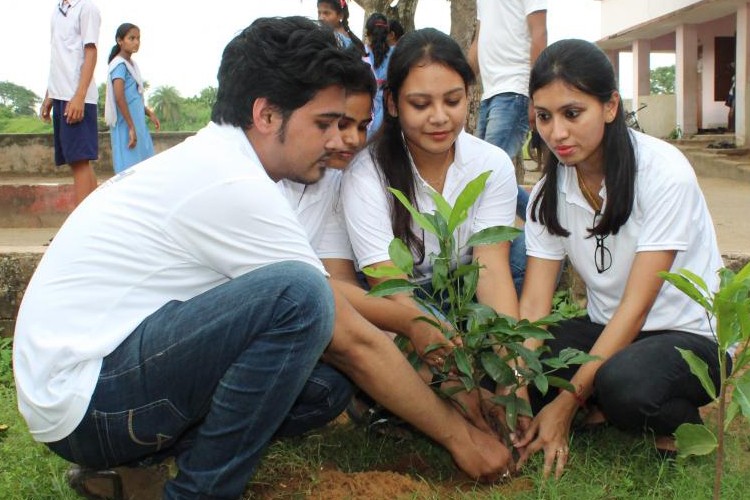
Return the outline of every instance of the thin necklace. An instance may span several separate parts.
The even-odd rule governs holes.
[[[577,178],[580,190],[589,204],[598,212],[600,212],[602,208],[602,200],[598,195],[594,196],[588,188],[586,184],[581,175],[580,171],[576,167]]]

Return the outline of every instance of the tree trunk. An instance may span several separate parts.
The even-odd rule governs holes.
[[[451,0],[451,37],[456,40],[467,55],[474,35],[476,24],[476,0]],[[481,82],[478,74],[475,86],[471,90],[469,94],[469,99],[468,112],[466,124],[466,130],[470,133],[475,132],[482,89]]]
[[[474,32],[476,17],[476,0],[451,0],[451,30],[450,34],[459,44],[466,54],[472,40]]]

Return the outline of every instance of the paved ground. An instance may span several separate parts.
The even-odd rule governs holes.
[[[700,177],[699,181],[706,197],[716,229],[720,248],[723,254],[734,253],[750,254],[750,183],[739,182],[722,178]],[[0,228],[0,253],[11,251],[41,251],[42,247],[56,233],[56,228],[33,228],[29,229],[7,228]],[[539,174],[530,171],[527,175],[527,182],[532,182]]]

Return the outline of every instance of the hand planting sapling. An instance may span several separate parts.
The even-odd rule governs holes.
[[[420,318],[442,331],[449,346],[441,366],[432,366],[434,391],[466,409],[460,401],[467,393],[478,397],[486,420],[509,446],[511,433],[515,431],[519,416],[532,416],[528,400],[518,390],[532,384],[545,394],[550,386],[573,391],[573,386],[565,380],[551,375],[554,370],[585,362],[594,358],[577,350],[566,349],[557,357],[541,357],[547,349],[530,350],[522,344],[528,339],[546,340],[552,337],[545,328],[560,320],[560,315],[554,314],[535,322],[520,320],[498,313],[493,308],[475,301],[481,264],[474,260],[462,263],[458,257],[465,248],[511,241],[521,232],[516,228],[501,226],[487,228],[474,234],[465,241],[458,240],[456,229],[467,220],[470,209],[482,193],[491,172],[485,172],[467,184],[452,207],[437,191],[431,194],[437,209],[432,213],[420,213],[399,190],[388,188],[397,200],[405,206],[418,226],[436,237],[439,244],[439,253],[426,256],[432,266],[432,278],[427,284],[416,282],[413,254],[402,240],[395,238],[389,246],[389,256],[394,265],[363,269],[366,275],[376,278],[391,278],[374,286],[369,293],[376,296],[385,296],[403,293],[409,293],[426,313]],[[418,370],[429,353],[446,348],[446,343],[428,345],[421,353],[407,348],[410,361]],[[494,394],[484,389],[489,386],[496,386]],[[408,347],[409,342],[401,338],[400,346]]]

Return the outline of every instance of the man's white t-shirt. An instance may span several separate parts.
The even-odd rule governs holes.
[[[315,184],[303,184],[283,179],[278,184],[308,235],[311,245],[320,259],[337,259],[354,260],[354,256],[346,229],[342,204],[340,198],[340,190],[342,171],[328,168],[323,178]]]
[[[212,123],[179,145],[141,163],[103,184],[70,215],[47,250],[28,286],[18,316],[14,342],[14,366],[20,409],[36,441],[54,442],[71,434],[83,417],[98,379],[103,358],[113,351],[145,318],[171,300],[187,300],[226,282],[268,264],[293,260],[307,263],[326,273],[310,245],[306,234],[276,184],[267,175],[243,130]]]
[[[532,13],[547,10],[547,0],[477,0],[477,17],[481,23],[477,43],[480,72],[483,88],[482,101],[498,94],[510,92],[527,96],[529,82],[531,37],[528,29],[527,16]]]
[[[637,168],[634,205],[630,217],[615,235],[607,235],[603,243],[611,254],[611,268],[600,274],[595,264],[596,239],[589,236],[595,213],[580,191],[575,168],[558,164],[558,215],[561,226],[571,233],[568,237],[551,235],[539,222],[534,222],[531,217],[533,201],[545,179],[540,180],[532,191],[525,228],[527,256],[560,261],[566,256],[586,284],[589,316],[594,323],[608,324],[621,302],[636,252],[673,250],[677,253],[671,270],[687,269],[702,277],[710,290],[718,289],[717,271],[723,266],[711,217],[691,165],[678,149],[663,141],[637,132],[631,132],[635,145]],[[674,286],[664,283],[647,317],[642,331],[676,330],[696,333],[712,339],[711,327],[703,309]],[[606,190],[603,185],[599,194],[606,200]]]
[[[457,138],[454,162],[448,169],[442,195],[453,206],[459,194],[469,182],[486,171],[492,171],[484,190],[470,210],[466,221],[457,229],[456,240],[462,247],[473,234],[490,227],[502,225],[513,226],[515,219],[517,188],[513,164],[507,154],[500,149],[465,132],[461,132]],[[373,161],[369,149],[365,149],[356,156],[351,165],[344,174],[341,191],[348,233],[359,268],[390,260],[388,248],[394,237],[391,222],[389,197],[378,167]],[[420,212],[434,212],[436,207],[431,195],[434,191],[412,165],[416,186],[416,204]],[[424,232],[425,260],[414,268],[418,271],[418,281],[425,281],[431,277],[432,271],[429,255],[439,253],[439,245],[434,235]],[[468,260],[471,249],[463,248],[459,257],[463,262]],[[412,227],[416,234],[422,235],[421,229],[413,222]]]
[[[70,0],[69,7],[62,7],[58,0],[51,17],[51,53],[49,77],[47,91],[50,98],[66,101],[70,101],[77,90],[81,74],[81,70],[84,60],[84,46],[89,43],[98,46],[101,18],[99,10],[91,0]],[[93,76],[85,96],[85,102],[91,104],[97,104],[98,98],[98,92]]]

